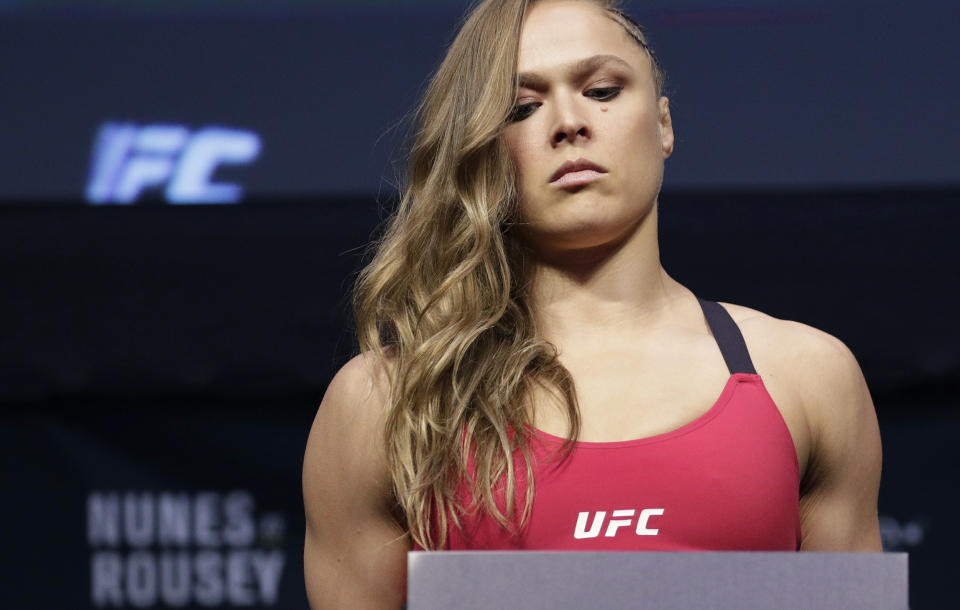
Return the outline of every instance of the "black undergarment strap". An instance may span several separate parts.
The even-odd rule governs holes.
[[[740,330],[725,308],[715,302],[697,298],[700,304],[710,328],[731,374],[740,373],[756,374],[753,364]]]

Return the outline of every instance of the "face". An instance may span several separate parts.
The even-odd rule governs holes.
[[[663,174],[663,163],[673,149],[673,132],[666,98],[657,96],[651,64],[644,50],[603,10],[587,2],[539,2],[529,10],[521,34],[517,66],[520,81],[514,111],[503,136],[519,173],[521,234],[535,249],[563,251],[590,248],[618,242],[633,233],[655,204]]]

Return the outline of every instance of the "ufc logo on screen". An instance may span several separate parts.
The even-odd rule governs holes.
[[[599,536],[605,522],[607,527],[604,532],[604,537],[615,537],[621,528],[631,530],[637,535],[655,535],[659,534],[659,529],[649,527],[650,517],[664,515],[664,508],[647,508],[639,511],[639,517],[635,509],[625,509],[613,510],[610,519],[607,521],[607,511],[585,512],[579,512],[574,533],[574,538],[579,539],[594,538]]]
[[[218,168],[225,165],[246,165],[256,160],[262,150],[259,136],[251,131],[218,127],[207,127],[193,131],[181,125],[154,124],[142,126],[120,123],[106,123],[97,131],[90,174],[85,197],[90,204],[128,204],[136,202],[147,189],[163,188],[164,199],[171,204],[218,203],[236,203],[243,198],[243,188],[237,184],[212,182],[213,176]]]

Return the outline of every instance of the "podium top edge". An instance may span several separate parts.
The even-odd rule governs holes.
[[[910,553],[898,551],[868,552],[846,551],[693,551],[559,551],[510,550],[438,551],[421,551],[408,551],[408,556],[531,556],[547,557],[564,556],[587,556],[591,555],[600,556],[624,555],[643,556],[681,555],[694,557],[713,556],[724,556],[728,557],[739,556],[755,557],[760,556],[773,556],[782,557],[787,556],[810,557],[828,556],[830,557],[847,556],[865,557],[869,556],[901,558],[907,558]]]

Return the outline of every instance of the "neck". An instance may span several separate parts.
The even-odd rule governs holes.
[[[656,205],[633,232],[617,243],[584,250],[552,253],[548,256],[534,256],[530,271],[530,301],[540,337],[559,346],[575,342],[601,343],[612,338],[641,335],[663,324],[678,300],[689,296],[689,291],[667,275],[660,262],[657,234]]]

